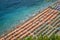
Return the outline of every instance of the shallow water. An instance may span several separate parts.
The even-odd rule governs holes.
[[[54,0],[49,2],[47,2],[43,0],[0,0],[0,35],[13,28],[14,27],[15,27],[20,24],[24,22],[28,19],[33,16],[37,13],[39,12],[37,11],[41,11],[41,10],[46,8],[54,2]]]

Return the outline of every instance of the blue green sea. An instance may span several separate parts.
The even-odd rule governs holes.
[[[16,26],[21,24],[27,20],[31,17],[32,17],[38,13],[40,11],[41,11],[46,8],[54,2],[55,2],[55,0],[47,2],[48,1],[42,0],[0,0],[0,35],[5,33],[10,30],[11,30],[16,27]]]

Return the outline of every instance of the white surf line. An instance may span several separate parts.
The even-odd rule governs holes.
[[[53,16],[51,14],[48,18],[43,21],[43,22],[47,22],[45,21],[49,19]],[[40,24],[36,26],[37,27],[41,26],[40,25]],[[19,38],[22,38],[24,37],[24,35],[21,37]],[[55,9],[55,14],[57,12]],[[26,35],[26,34],[25,33],[25,35]]]
[[[47,10],[46,9],[46,11],[47,11]],[[45,11],[44,10],[44,12],[45,12]],[[21,28],[21,27],[20,26],[20,28]]]
[[[20,28],[16,29],[10,33],[3,37],[5,38],[2,39],[6,38],[18,30],[22,28],[21,27],[22,27],[27,24],[32,20],[36,18],[38,16],[35,17],[26,23],[20,27]],[[39,16],[43,13],[49,10],[51,8],[47,8],[47,9],[38,15]]]
[[[42,17],[41,15],[40,19]],[[28,27],[27,25],[26,29]],[[46,15],[46,14],[45,13],[45,15]],[[35,24],[34,23],[34,25],[35,25]],[[31,25],[30,24],[30,26],[31,26]],[[23,29],[22,30],[23,32]],[[24,31],[25,31],[25,30],[24,29]],[[16,34],[17,34],[17,33],[16,32]],[[13,36],[13,35],[12,34],[12,36]]]
[[[33,29],[31,29],[31,30],[19,38],[22,38],[30,33]],[[43,23],[47,20],[52,16],[51,14],[48,18],[43,21]],[[39,24],[35,27],[35,28],[41,25],[42,23],[41,23]],[[57,12],[55,9],[55,14]]]
[[[30,28],[38,23],[38,21],[36,24],[30,25],[31,27]],[[24,32],[26,32],[25,29]],[[50,11],[49,10],[49,12],[50,12]],[[46,14],[47,14],[47,13],[46,12]],[[28,29],[29,29],[29,28],[28,27]],[[20,32],[19,31],[19,33],[20,33]]]

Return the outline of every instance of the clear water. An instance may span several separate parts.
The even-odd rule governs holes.
[[[20,24],[27,20],[28,19],[33,16],[39,11],[40,11],[45,8],[52,4],[55,0],[48,2],[47,2],[43,0],[0,0],[0,35],[13,28],[14,27],[15,27]]]

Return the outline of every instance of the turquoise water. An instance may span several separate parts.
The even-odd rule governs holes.
[[[37,11],[41,11],[41,10],[46,8],[54,2],[54,0],[49,2],[47,2],[43,0],[1,0],[0,3],[0,35],[7,32],[8,30],[12,29],[18,25],[24,22],[28,19],[33,16],[37,13],[39,12]]]

